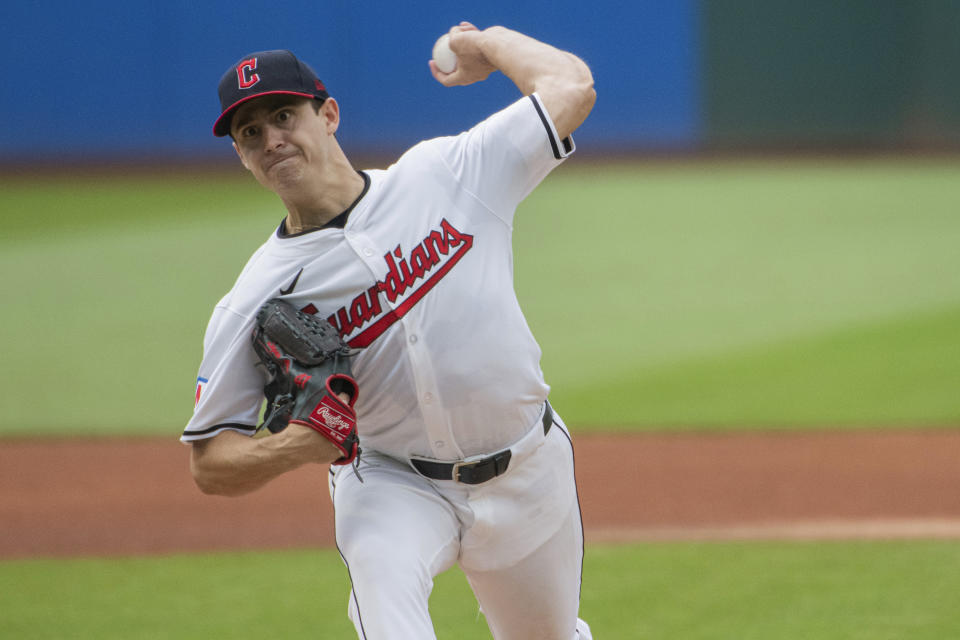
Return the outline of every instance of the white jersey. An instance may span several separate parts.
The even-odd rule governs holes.
[[[275,232],[253,255],[230,292],[216,306],[204,339],[204,355],[199,372],[195,411],[181,438],[185,442],[211,437],[225,429],[253,434],[261,411],[265,373],[251,347],[251,334],[257,310],[267,299],[281,296],[298,308],[330,319],[349,343],[360,350],[351,363],[358,383],[357,422],[362,448],[397,458],[425,457],[448,461],[497,451],[520,439],[538,418],[549,390],[539,366],[541,352],[522,314],[513,287],[512,226],[516,207],[554,167],[575,150],[571,138],[561,141],[536,93],[521,99],[459,136],[434,139],[417,144],[388,169],[363,171],[366,187],[342,228],[326,228],[288,237]]]

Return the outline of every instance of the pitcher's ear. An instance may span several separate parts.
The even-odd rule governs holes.
[[[319,110],[319,115],[325,119],[327,132],[331,134],[335,133],[339,127],[340,117],[339,106],[334,98],[328,96],[324,101]]]

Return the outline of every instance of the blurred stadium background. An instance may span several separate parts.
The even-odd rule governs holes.
[[[15,3],[4,8],[4,36],[0,43],[6,87],[0,109],[5,132],[0,143],[0,161],[9,166],[138,158],[182,162],[231,158],[231,150],[209,134],[218,106],[215,89],[221,73],[243,54],[260,49],[289,48],[311,63],[343,107],[342,143],[353,153],[392,154],[427,136],[459,131],[516,93],[504,78],[451,92],[437,85],[425,70],[436,35],[466,16],[480,26],[502,23],[578,53],[593,67],[600,100],[577,140],[587,153],[768,149],[884,149],[956,149],[960,142],[960,86],[954,75],[960,56],[960,5],[945,1],[852,0],[848,2],[768,0],[655,0],[601,3],[590,7],[571,1],[374,3],[322,2],[128,2],[93,0],[86,2]]]

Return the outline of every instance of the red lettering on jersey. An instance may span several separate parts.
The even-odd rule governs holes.
[[[457,230],[445,219],[441,223],[441,227],[444,232],[444,238],[449,247],[455,247],[466,241],[467,238],[472,239],[472,236],[464,236]]]
[[[388,270],[383,279],[326,318],[344,337],[378,317],[376,322],[350,341],[351,347],[367,346],[387,328],[406,313],[452,268],[473,245],[473,236],[459,232],[448,220],[442,219],[439,230],[433,230],[411,251],[409,259],[405,258],[401,245],[383,255]],[[391,304],[396,302],[420,281],[425,279],[424,283],[395,309],[380,317],[383,310],[379,294],[384,295]],[[301,310],[312,315],[318,312],[317,307],[310,302]]]
[[[399,246],[391,253],[387,253],[384,257],[388,267],[388,271],[384,280],[380,282],[381,290],[385,292],[389,301],[394,303],[406,290],[407,286],[401,278],[394,259],[394,255],[403,256]]]
[[[420,244],[411,252],[410,261],[412,268],[412,274],[415,279],[420,279],[440,259],[438,258],[436,262],[431,260],[427,253],[424,244]]]
[[[379,282],[355,298],[349,306],[349,314],[346,307],[343,307],[326,319],[344,336],[363,325],[381,313],[382,309],[379,298],[380,284]]]
[[[240,89],[248,89],[254,86],[260,81],[260,77],[255,71],[257,67],[257,57],[242,61],[236,68],[238,79],[238,84]]]
[[[390,326],[407,313],[432,289],[473,246],[473,236],[459,231],[444,218],[438,230],[433,230],[411,251],[409,259],[405,258],[401,245],[383,255],[387,269],[386,276],[326,319],[345,337],[365,326],[364,330],[348,341],[350,347],[359,348],[368,346]],[[392,305],[409,293],[396,307],[383,313],[383,306],[380,299],[381,293]],[[303,309],[316,314],[316,308],[311,304]]]
[[[336,313],[327,318],[328,320],[343,336],[345,332],[349,333],[352,329],[352,322],[346,307],[341,307]]]
[[[371,317],[369,301],[366,292],[354,298],[351,304],[351,317],[355,319],[368,319]]]
[[[448,251],[448,247],[443,235],[438,231],[432,231],[425,239],[422,245],[428,253],[432,264],[437,264],[440,259],[439,254],[447,255]]]
[[[382,310],[379,297],[380,285],[377,283],[368,289],[367,294],[371,303],[370,308],[370,318],[365,319],[365,321],[380,314]]]
[[[405,288],[409,288],[415,284],[416,280],[413,275],[409,263],[405,260],[401,259],[400,266],[401,274]],[[402,258],[402,254],[397,257]]]

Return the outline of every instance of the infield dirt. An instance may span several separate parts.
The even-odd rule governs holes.
[[[587,542],[704,539],[960,538],[960,429],[883,430],[602,435],[575,435],[578,482]],[[194,487],[188,468],[189,449],[172,438],[162,439],[0,440],[0,558],[42,556],[123,555],[222,550],[274,549],[331,546],[334,542],[332,509],[326,487],[327,466],[314,465],[285,475],[256,493],[240,498],[206,497]]]

